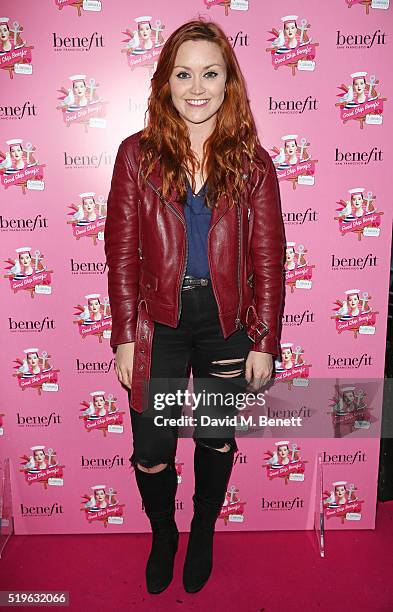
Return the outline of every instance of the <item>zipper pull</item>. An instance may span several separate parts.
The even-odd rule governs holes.
[[[243,329],[243,327],[244,327],[239,318],[237,318],[235,319],[236,327],[239,329]]]
[[[143,258],[142,254],[142,250],[141,247],[138,247],[139,259],[142,260]]]
[[[248,221],[250,218],[251,210],[249,206],[248,208],[247,215]]]

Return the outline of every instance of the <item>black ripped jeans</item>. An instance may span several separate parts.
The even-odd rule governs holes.
[[[233,400],[240,391],[244,395],[247,382],[245,378],[245,362],[253,344],[243,329],[237,330],[225,340],[220,326],[217,304],[210,281],[207,286],[196,286],[182,290],[182,309],[179,323],[176,329],[154,321],[154,329],[147,409],[140,413],[130,408],[133,437],[133,451],[130,461],[135,467],[137,462],[146,468],[163,463],[174,464],[179,434],[193,438],[194,442],[218,449],[228,444],[233,451],[238,450],[235,438],[235,425],[228,424],[229,418],[239,412]],[[189,379],[191,368],[193,377],[190,391],[200,397],[199,405],[192,410],[190,401],[186,407],[183,401],[176,401],[174,405],[168,406],[163,398],[168,398],[168,394],[184,393],[189,386]],[[194,420],[185,427],[177,421],[182,413]],[[209,393],[216,393],[215,400],[207,399]],[[215,418],[221,418],[220,425],[213,424]],[[177,420],[169,424],[168,418]]]

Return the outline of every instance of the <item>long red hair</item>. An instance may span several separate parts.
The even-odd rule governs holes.
[[[209,207],[215,206],[219,197],[225,194],[231,205],[238,199],[244,186],[243,173],[249,174],[252,168],[255,145],[259,143],[255,124],[250,107],[244,78],[234,52],[223,30],[215,23],[200,18],[185,23],[173,32],[166,41],[161,51],[155,72],[151,80],[151,93],[148,100],[147,121],[140,140],[140,151],[141,169],[147,178],[159,161],[162,175],[162,196],[167,197],[173,187],[176,191],[178,201],[184,204],[186,197],[185,168],[192,169],[192,188],[195,193],[195,182],[193,177],[198,167],[198,160],[192,151],[187,126],[176,110],[171,99],[169,80],[175,64],[177,52],[181,44],[187,41],[204,40],[217,44],[220,48],[226,65],[227,75],[224,101],[218,111],[215,128],[204,144],[202,161],[207,182],[206,200]]]

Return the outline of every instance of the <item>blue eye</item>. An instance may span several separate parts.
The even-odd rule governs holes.
[[[183,71],[179,73],[176,76],[181,79],[183,79],[183,75],[187,76],[185,77],[189,76],[188,73],[187,73]]]
[[[210,71],[208,72],[204,75],[209,77],[207,78],[213,78],[217,76],[218,74],[218,73],[214,71]],[[207,75],[212,75],[212,77],[211,77]]]

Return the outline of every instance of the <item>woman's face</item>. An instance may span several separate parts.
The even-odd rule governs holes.
[[[356,209],[361,208],[363,203],[363,199],[362,195],[358,194],[356,194],[352,196],[352,203]]]
[[[147,40],[151,39],[151,27],[149,23],[141,23],[138,25],[138,29],[139,35],[143,40]]]
[[[297,28],[295,22],[287,22],[284,27],[284,31],[288,38],[291,39],[295,38]]]
[[[27,360],[28,364],[32,367],[34,367],[38,365],[38,355],[35,353],[30,353],[29,355],[28,353]]]
[[[173,70],[169,80],[172,101],[177,111],[186,123],[195,124],[202,124],[207,121],[214,118],[222,104],[225,96],[226,68],[222,52],[217,44],[203,40],[196,41],[185,41],[178,49]]]
[[[73,90],[75,94],[79,97],[81,97],[85,95],[86,91],[86,86],[83,80],[79,81],[75,81],[73,85]]]
[[[29,266],[31,262],[31,255],[28,253],[21,253],[19,257],[20,264],[25,267]]]
[[[7,25],[6,24],[2,24],[1,26],[0,24],[0,39],[2,42],[3,43],[9,39],[9,30]]]
[[[97,408],[101,408],[105,406],[105,401],[103,397],[102,396],[98,396],[94,398],[94,404],[96,407]]]
[[[348,405],[350,405],[354,400],[354,395],[353,391],[348,391],[343,393],[343,402]]]
[[[285,150],[288,155],[292,155],[296,153],[297,148],[296,141],[294,140],[290,141],[286,141],[285,146]]]
[[[341,485],[335,488],[336,494],[339,499],[343,498],[345,496],[345,492],[346,492],[345,486]]]
[[[357,294],[353,294],[348,297],[348,303],[351,308],[356,308],[359,302],[359,298]]]
[[[94,209],[94,200],[91,198],[87,198],[83,200],[83,209],[88,213],[93,211]]]
[[[289,263],[293,261],[294,261],[294,256],[295,256],[293,247],[290,247],[286,249],[286,262]]]
[[[359,94],[363,93],[365,89],[365,81],[364,77],[360,77],[362,78],[358,78],[354,79],[353,86],[356,93]]]
[[[17,145],[15,145],[11,146],[10,152],[11,156],[12,157],[16,160],[21,160],[23,155],[22,148],[19,144]]]
[[[278,447],[278,455],[283,459],[287,458],[289,453],[289,450],[287,445],[283,445]]]
[[[292,351],[290,348],[286,348],[282,350],[282,361],[285,362],[290,362],[292,357]]]
[[[100,302],[99,300],[95,298],[96,299],[90,299],[89,302],[89,308],[91,312],[95,313],[99,312],[100,308]]]
[[[105,499],[105,491],[103,490],[98,490],[94,492],[95,499],[99,502],[104,501]]]
[[[34,456],[35,460],[39,463],[42,463],[45,459],[45,453],[41,450],[37,450],[35,451],[34,452]]]

